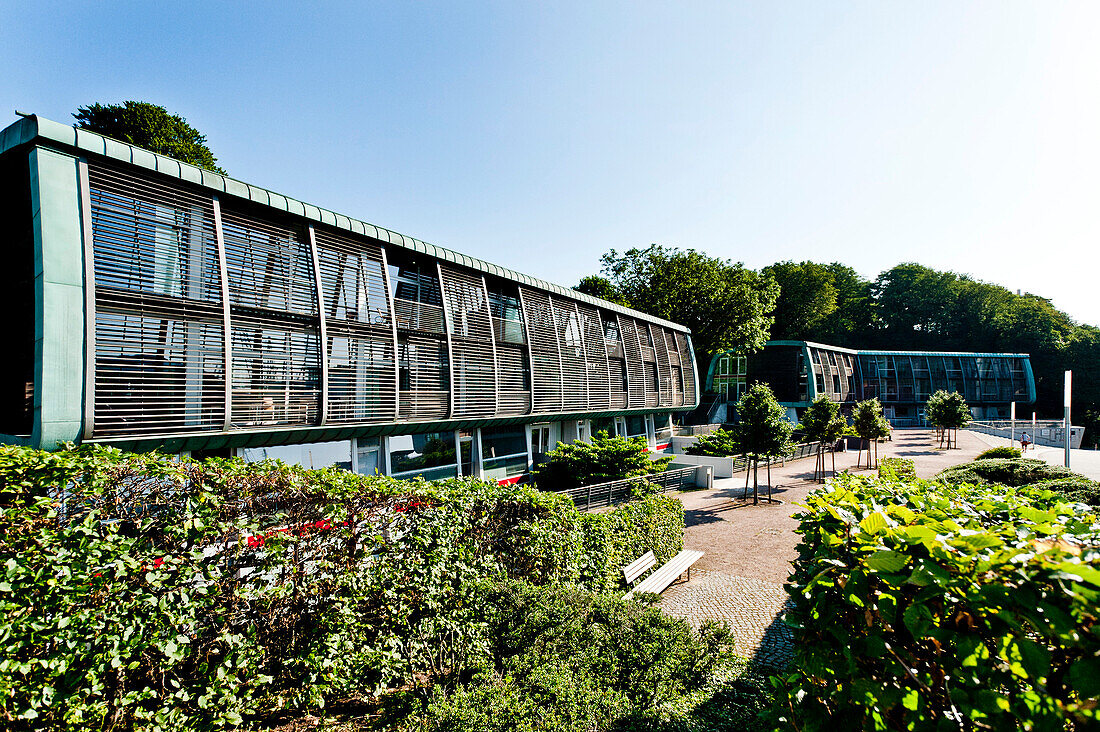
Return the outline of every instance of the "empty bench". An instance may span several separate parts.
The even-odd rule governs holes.
[[[679,577],[687,571],[689,581],[691,566],[703,556],[705,552],[694,550],[684,550],[678,554],[627,593],[623,599],[629,599],[636,593],[660,593]],[[628,586],[657,563],[653,551],[648,551],[638,559],[623,568],[623,573]]]

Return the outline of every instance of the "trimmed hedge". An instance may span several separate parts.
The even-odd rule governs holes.
[[[1022,457],[1022,453],[1019,448],[1008,446],[997,446],[989,449],[979,454],[974,460],[980,460],[1000,458],[1013,459],[1018,459]]]
[[[884,477],[891,477],[903,480],[908,480],[917,478],[915,464],[914,460],[892,457],[887,457],[880,460],[878,471],[879,476]]]
[[[79,728],[206,729],[235,726],[258,715],[318,708],[338,698],[364,698],[398,687],[427,689],[459,673],[487,642],[479,588],[484,581],[520,580],[539,585],[581,582],[596,589],[623,588],[619,561],[642,546],[666,557],[682,542],[683,509],[675,499],[651,495],[598,516],[582,515],[568,498],[528,488],[473,480],[403,481],[334,469],[307,470],[274,462],[248,464],[238,460],[189,461],[156,454],[136,455],[98,446],[54,453],[0,447],[0,551],[6,560],[0,591],[0,635],[7,651],[0,661],[0,717],[10,729]]]
[[[937,474],[936,478],[953,483],[994,484],[1012,487],[1029,487],[1039,490],[1048,490],[1063,494],[1066,500],[1100,507],[1100,482],[1093,481],[1062,466],[1051,465],[1037,459],[1017,458],[1013,459],[981,459],[951,467]]]
[[[1094,729],[1100,722],[1100,632],[1096,611],[1100,596],[1100,521],[1052,492],[982,486],[947,486],[942,482],[863,479],[844,474],[830,486],[810,495],[799,518],[803,539],[788,589],[795,605],[787,618],[795,633],[793,672],[776,679],[784,721],[799,730]]]

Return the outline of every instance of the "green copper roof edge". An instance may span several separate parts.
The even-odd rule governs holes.
[[[17,121],[0,132],[0,155],[17,146],[40,140],[127,163],[211,189],[221,194],[249,200],[279,211],[304,208],[305,214],[293,214],[361,235],[366,226],[377,230],[378,238],[411,251],[423,251],[414,244],[421,244],[425,254],[450,262],[468,261],[470,268],[523,284],[533,286],[610,311],[646,320],[676,331],[690,334],[690,328],[543,280],[531,277],[515,271],[410,237],[264,189],[86,130],[66,125],[32,114]],[[282,199],[276,206],[271,203],[272,195]]]

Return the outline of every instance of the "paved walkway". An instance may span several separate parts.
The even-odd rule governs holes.
[[[725,621],[732,628],[738,653],[773,666],[784,666],[791,654],[790,632],[779,619],[788,598],[784,588],[800,537],[794,532],[799,522],[793,516],[810,491],[821,484],[812,481],[814,457],[772,467],[773,495],[782,503],[752,505],[750,485],[748,500],[744,499],[745,475],[715,481],[714,489],[678,494],[685,507],[685,548],[706,551],[693,570],[691,581],[675,584],[663,594],[661,605],[666,612],[684,618],[696,625],[707,619]],[[893,441],[879,446],[879,458],[890,456],[914,459],[920,477],[929,477],[947,467],[972,459],[989,446],[972,433],[958,432],[959,449],[939,450],[931,430],[897,429]],[[855,468],[857,452],[836,453],[836,470],[852,469],[856,473],[868,471]],[[761,473],[762,485],[767,475]]]

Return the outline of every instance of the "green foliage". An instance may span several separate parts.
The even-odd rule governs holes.
[[[853,410],[852,419],[852,426],[857,436],[865,440],[876,440],[889,436],[890,430],[883,413],[881,404],[876,397],[857,403]]]
[[[398,687],[416,690],[449,683],[484,655],[489,642],[478,588],[485,582],[509,578],[539,584],[586,583],[597,589],[622,589],[620,558],[645,547],[666,558],[680,549],[683,507],[670,497],[651,495],[598,516],[582,515],[568,498],[526,487],[471,480],[403,481],[334,469],[306,470],[276,462],[258,463],[215,459],[199,462],[92,447],[54,453],[4,446],[0,452],[0,554],[6,558],[0,589],[0,635],[6,643],[0,664],[0,713],[12,729],[115,727],[164,730],[233,727],[256,715],[320,708],[333,699],[364,698]]]
[[[1092,505],[1100,505],[1100,482],[1093,481],[1062,466],[1048,464],[1041,460],[1022,458],[984,458],[980,457],[974,461],[951,467],[937,474],[936,479],[957,483],[990,484],[1011,487],[1026,487],[1035,491],[1051,491],[1062,494],[1065,500]]]
[[[805,432],[807,440],[824,444],[829,444],[834,442],[842,436],[847,426],[846,420],[841,416],[839,406],[825,395],[821,395],[815,399],[804,412],[801,423],[801,429]]]
[[[632,308],[690,327],[696,353],[711,354],[728,349],[737,349],[747,354],[759,350],[767,339],[779,288],[772,279],[728,260],[711,257],[695,250],[682,250],[653,245],[645,249],[631,249],[621,254],[612,248],[601,259],[603,272]]]
[[[623,295],[610,280],[604,277],[596,275],[590,275],[582,278],[580,281],[573,289],[579,292],[603,299],[620,305],[629,306]]]
[[[777,457],[783,455],[790,449],[793,426],[786,418],[786,410],[778,403],[768,385],[756,382],[741,397],[737,404],[738,421],[732,431],[733,441],[739,448],[739,453],[761,457]]]
[[[97,103],[82,107],[73,115],[79,127],[171,157],[222,174],[226,172],[216,165],[217,161],[206,143],[206,137],[194,128],[181,116],[171,114],[163,107],[146,102],[127,101],[120,105],[112,104],[105,105]]]
[[[916,479],[916,475],[915,462],[912,460],[894,457],[889,457],[881,459],[878,470],[880,477],[897,479],[903,481],[907,481]]]
[[[926,404],[927,418],[930,424],[949,430],[964,428],[973,419],[970,410],[963,396],[957,392],[939,390],[931,394]]]
[[[690,445],[685,450],[685,454],[702,456],[723,457],[737,455],[741,453],[740,443],[734,433],[723,429],[719,429],[712,433],[701,435]]]
[[[666,718],[691,706],[692,697],[717,677],[733,645],[725,627],[707,623],[696,633],[686,623],[640,604],[566,587],[540,588],[520,583],[504,583],[489,588],[483,604],[491,642],[485,663],[470,680],[454,689],[438,688],[426,710],[408,725],[409,730],[518,730],[571,732],[577,730],[661,729]]]
[[[848,475],[809,496],[800,518],[800,555],[787,587],[795,607],[787,615],[795,634],[794,670],[776,679],[779,715],[798,730],[969,729],[1093,729],[1100,723],[1100,639],[1094,611],[1100,599],[1100,527],[1096,515],[1064,502],[1052,493],[918,481],[904,484],[892,479],[861,479]]]
[[[984,451],[978,455],[975,459],[980,460],[1000,458],[1013,459],[1017,459],[1022,457],[1022,453],[1019,448],[1008,446],[999,446]]]
[[[801,262],[785,261],[762,268],[761,273],[775,280],[780,289],[774,312],[775,323],[771,331],[771,339],[805,339],[837,309],[837,290],[834,284],[834,275],[826,266],[808,261]]]
[[[569,443],[559,443],[555,449],[546,454],[546,461],[532,470],[532,477],[541,490],[558,491],[576,487],[653,474],[664,471],[672,458],[650,459],[647,441],[642,437],[609,437],[605,431],[596,434],[590,442],[576,441]]]

